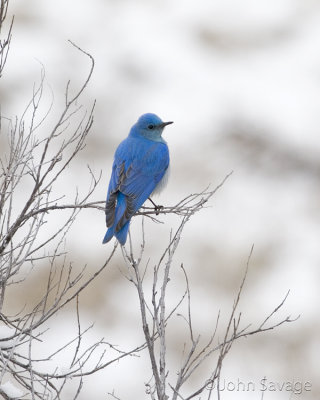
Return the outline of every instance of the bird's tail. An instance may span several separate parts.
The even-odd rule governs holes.
[[[104,244],[110,241],[114,235],[114,228],[113,226],[109,228],[106,233],[102,242]]]
[[[115,216],[113,224],[108,229],[105,235],[102,243],[104,244],[110,241],[114,235],[117,238],[121,245],[124,245],[126,241],[129,227],[130,220],[129,222],[128,220],[118,232],[116,232],[116,227],[119,221],[123,215],[125,211],[126,207],[126,201],[125,196],[121,193],[119,193],[117,199],[117,204],[115,212]]]
[[[124,245],[126,241],[129,227],[130,221],[126,221],[128,222],[117,232],[114,232],[115,226],[115,224],[107,230],[102,243],[104,244],[108,242],[112,239],[113,236],[115,236],[121,245]]]
[[[121,245],[124,245],[126,241],[129,228],[130,221],[127,221],[125,225],[117,232],[116,231],[115,236]]]

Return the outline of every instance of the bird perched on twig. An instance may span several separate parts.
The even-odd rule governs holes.
[[[169,163],[169,152],[167,144],[162,137],[162,133],[165,126],[173,123],[172,121],[168,122],[163,122],[156,114],[148,113],[141,116],[138,120],[132,127],[127,138],[120,143],[115,153],[113,166],[107,196],[105,214],[106,212],[106,224],[108,228],[102,243],[107,243],[114,235],[122,246],[125,244],[127,237],[130,221],[132,217],[149,197],[152,193],[159,192],[163,187],[167,180]]]

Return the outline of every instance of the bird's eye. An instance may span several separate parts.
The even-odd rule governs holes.
[[[154,125],[150,124],[149,126],[148,124],[148,129],[152,130],[153,128],[154,130]]]

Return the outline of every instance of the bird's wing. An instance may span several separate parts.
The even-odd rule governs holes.
[[[118,193],[120,192],[125,195],[125,210],[117,222],[116,231],[119,231],[123,225],[127,222],[142,205],[150,195],[162,178],[168,168],[169,162],[169,152],[166,144],[156,142],[143,151],[136,151],[133,157],[121,157],[121,151],[119,157],[115,158],[112,174],[109,186],[108,197],[106,205],[106,214],[107,226],[111,226],[115,220],[115,211]]]
[[[136,211],[150,195],[164,175],[169,165],[169,152],[166,144],[156,142],[140,157],[135,157],[132,162],[126,170],[125,177],[122,181],[120,187],[121,192],[132,199]]]
[[[108,228],[113,225],[115,218],[115,211],[117,202],[117,198],[121,183],[123,181],[125,174],[125,163],[123,162],[119,163],[115,160],[113,164],[112,172],[109,184],[108,192],[107,196],[105,212],[106,216],[106,223]]]

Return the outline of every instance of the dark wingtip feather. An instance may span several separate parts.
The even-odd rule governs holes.
[[[117,224],[115,230],[115,232],[119,232],[127,222],[131,219],[135,212],[134,208],[133,199],[133,198],[132,198],[128,196],[125,197],[126,207],[123,214]]]
[[[117,196],[117,192],[110,194],[109,198],[106,203],[105,213],[106,215],[106,221],[107,227],[109,227],[113,225],[115,217],[115,213]]]

